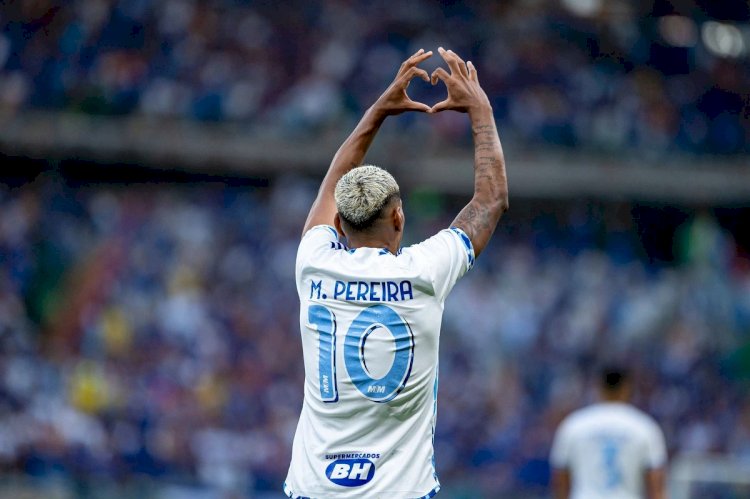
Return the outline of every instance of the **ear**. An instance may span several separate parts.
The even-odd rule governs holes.
[[[402,205],[402,201],[399,199],[394,208],[392,214],[394,231],[399,232],[403,232],[405,223],[405,216],[403,212]]]
[[[340,216],[339,216],[338,212],[337,212],[334,217],[334,225],[340,237],[345,235],[345,234],[342,228]]]

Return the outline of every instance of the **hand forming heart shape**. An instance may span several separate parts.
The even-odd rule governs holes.
[[[451,50],[446,50],[439,46],[438,51],[449,67],[450,73],[440,66],[430,74],[416,66],[420,63],[432,56],[432,51],[425,52],[422,48],[402,63],[394,80],[376,102],[374,106],[387,115],[396,115],[408,111],[435,113],[447,110],[453,110],[461,112],[469,112],[489,105],[489,100],[479,83],[476,69],[471,61],[465,62]],[[445,84],[448,92],[447,98],[431,107],[426,104],[411,100],[406,91],[410,82],[417,76],[434,85],[440,80]]]

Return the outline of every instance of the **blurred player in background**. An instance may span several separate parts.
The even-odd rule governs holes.
[[[438,346],[444,300],[457,281],[472,265],[489,240],[502,213],[507,209],[507,188],[504,159],[489,100],[479,84],[476,69],[452,52],[439,49],[451,72],[438,67],[431,76],[416,66],[433,54],[420,50],[402,64],[393,82],[366,113],[335,155],[306,221],[297,256],[296,273],[305,368],[304,404],[294,439],[291,464],[284,488],[289,497],[376,497],[399,498],[432,497],[440,488],[434,466],[433,442],[438,388]],[[419,244],[400,249],[405,223],[398,184],[388,172],[375,166],[360,166],[372,141],[386,117],[409,111],[433,113],[451,109],[469,114],[474,140],[475,191],[472,199],[457,216],[450,227]],[[432,107],[410,100],[405,90],[415,76],[435,84],[441,79],[447,88],[448,98]],[[346,245],[338,241],[343,235]]]
[[[601,402],[576,411],[563,420],[555,435],[550,459],[553,470],[553,485],[556,499],[637,499],[641,498],[662,499],[666,498],[665,485],[666,448],[663,433],[654,419],[628,403],[631,393],[631,383],[627,371],[619,367],[606,367],[601,371],[600,390]]]

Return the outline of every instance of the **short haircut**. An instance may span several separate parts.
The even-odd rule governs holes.
[[[621,366],[613,365],[607,365],[600,368],[601,384],[603,388],[610,391],[614,391],[619,389],[629,381],[629,371]]]
[[[384,207],[395,197],[400,196],[399,186],[393,176],[382,168],[372,165],[365,165],[352,169],[337,182],[335,189],[334,196],[339,216],[352,228],[359,231],[368,229],[379,217]]]

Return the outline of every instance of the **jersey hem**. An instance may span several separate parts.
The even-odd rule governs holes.
[[[283,490],[287,497],[291,498],[292,499],[310,499],[312,498],[306,496],[296,495],[289,487],[285,481],[283,485]]]
[[[309,496],[296,495],[289,487],[285,481],[283,485],[283,490],[286,496],[292,499],[315,499]],[[418,497],[413,499],[429,499],[435,496],[440,490],[440,485],[436,485],[431,491],[424,495]],[[390,493],[389,491],[385,493]]]

